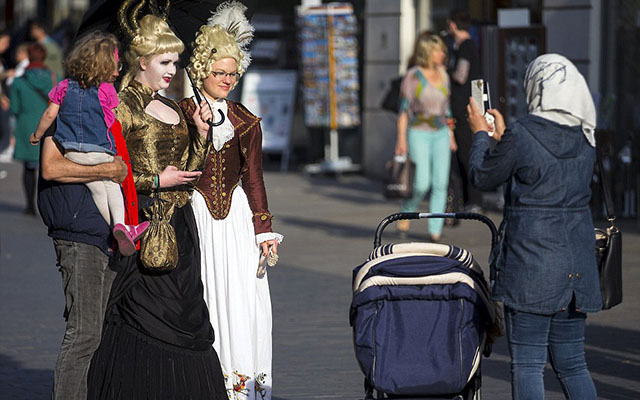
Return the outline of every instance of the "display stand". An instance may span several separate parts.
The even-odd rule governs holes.
[[[360,124],[358,94],[359,89],[356,34],[357,26],[352,6],[344,3],[332,3],[321,6],[304,8],[299,8],[299,21],[301,36],[305,115],[306,126],[330,128],[329,142],[325,147],[323,162],[305,166],[304,172],[311,174],[328,172],[333,173],[355,172],[360,170],[360,166],[353,163],[350,157],[339,157],[339,128],[354,128]]]
[[[262,137],[262,153],[281,153],[281,172],[287,172],[290,154],[290,141],[295,103],[296,82],[297,76],[296,71],[290,70],[261,70],[257,69],[246,73],[243,80],[241,103],[253,113],[261,117]]]

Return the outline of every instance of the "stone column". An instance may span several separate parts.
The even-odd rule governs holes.
[[[411,54],[416,34],[415,23],[415,9],[413,0],[366,0],[365,17],[364,52],[363,123],[363,166],[365,174],[372,177],[381,178],[384,173],[384,163],[393,156],[396,138],[396,114],[383,110],[380,106],[392,79],[402,75],[406,72],[408,60]]]

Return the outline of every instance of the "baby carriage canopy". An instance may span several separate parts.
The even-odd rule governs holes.
[[[479,388],[479,367],[487,336],[487,330],[496,320],[496,310],[480,268],[468,251],[451,245],[423,243],[382,245],[375,248],[366,262],[353,270],[353,298],[350,310],[350,322],[353,328],[356,357],[365,377],[366,387],[391,395],[414,396],[446,396],[461,393],[472,384]]]

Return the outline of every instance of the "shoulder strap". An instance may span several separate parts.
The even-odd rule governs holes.
[[[35,92],[40,96],[42,100],[44,100],[47,104],[49,103],[49,99],[47,95],[43,93],[40,89],[36,87],[30,82],[29,81],[27,77],[25,75],[24,80],[24,82]]]
[[[609,183],[605,179],[604,168],[603,168],[601,147],[596,144],[596,155],[598,170],[598,178],[599,176],[601,190],[604,200],[607,218],[612,224],[615,219],[615,214],[612,200],[611,195]]]

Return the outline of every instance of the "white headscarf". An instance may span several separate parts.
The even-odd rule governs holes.
[[[546,54],[538,57],[527,67],[524,82],[529,113],[564,125],[574,126],[581,125],[583,133],[591,146],[595,147],[596,112],[592,97],[585,80],[573,63],[563,56],[556,54]]]

